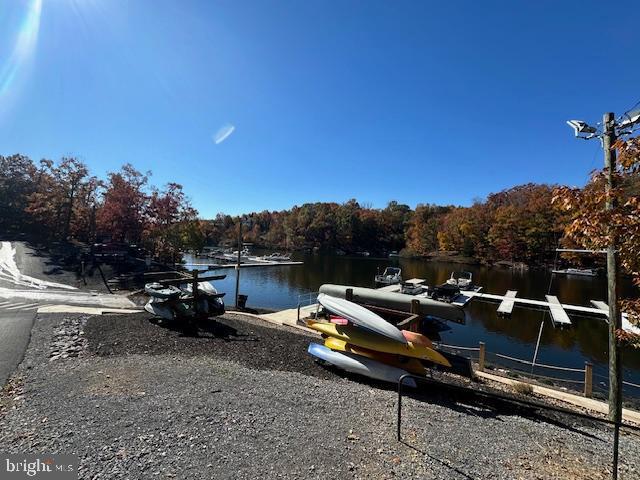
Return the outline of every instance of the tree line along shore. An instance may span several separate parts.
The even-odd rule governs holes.
[[[382,209],[360,204],[354,199],[341,203],[308,203],[281,211],[262,211],[242,215],[244,241],[263,247],[290,250],[319,249],[356,253],[387,254],[394,251],[404,255],[487,263],[508,262],[540,265],[552,263],[559,244],[572,245],[563,235],[572,220],[571,213],[552,201],[559,187],[545,184],[525,184],[496,193],[467,207],[420,204],[414,209],[392,200]],[[233,245],[237,244],[238,218],[221,213],[211,220],[200,219],[180,184],[170,183],[159,189],[150,183],[150,172],[142,173],[129,164],[101,179],[92,174],[84,163],[76,158],[66,157],[57,162],[45,159],[36,162],[23,155],[0,156],[0,229],[4,232],[30,233],[46,241],[76,240],[89,243],[99,241],[125,242],[142,246],[160,261],[175,261],[183,250],[201,251],[207,245]],[[578,263],[585,259],[577,257],[571,260]]]

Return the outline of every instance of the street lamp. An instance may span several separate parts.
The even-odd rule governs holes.
[[[616,335],[616,331],[622,329],[621,314],[618,308],[617,273],[618,269],[615,232],[611,231],[609,235],[609,243],[606,250],[607,262],[607,277],[609,312],[609,418],[616,423],[614,434],[614,446],[612,478],[617,479],[618,452],[619,438],[619,424],[622,420],[622,365],[621,352],[618,346]],[[614,145],[619,136],[630,134],[633,130],[632,126],[640,122],[640,108],[626,113],[616,121],[613,113],[605,113],[603,117],[603,130],[600,132],[595,128],[580,120],[570,120],[566,123],[573,128],[577,138],[588,140],[594,138],[599,138],[603,147],[606,173],[606,199],[605,210],[612,211],[615,207],[615,200],[610,194],[614,188],[616,165],[616,153]]]

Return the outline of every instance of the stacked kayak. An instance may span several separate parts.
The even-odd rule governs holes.
[[[423,376],[426,371],[422,361],[449,367],[450,363],[443,355],[433,348],[431,341],[427,337],[415,332],[401,331],[370,310],[352,302],[320,293],[317,300],[331,315],[331,322],[307,321],[308,327],[322,334],[324,341],[324,345],[312,343],[307,351],[315,357],[349,372],[388,382],[397,383],[400,377],[408,373]],[[408,378],[406,384],[414,384]]]

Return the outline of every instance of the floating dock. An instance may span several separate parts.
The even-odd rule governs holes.
[[[496,312],[503,315],[511,315],[515,303],[513,299],[516,297],[518,291],[508,290],[505,295],[505,299],[501,302]]]
[[[239,268],[256,267],[267,267],[288,266],[301,265],[305,262],[297,261],[282,261],[278,262],[274,261],[260,261],[262,262],[248,263],[241,263]],[[222,269],[236,268],[238,264],[234,263],[223,264],[213,263],[186,263],[181,265],[185,266],[198,267],[206,267],[211,270]]]
[[[608,306],[604,301],[591,300],[592,307],[568,304],[562,304],[556,296],[547,295],[546,300],[536,300],[517,297],[517,291],[509,291],[504,295],[482,293],[479,287],[475,290],[461,291],[459,295],[450,303],[462,307],[467,305],[471,300],[476,299],[499,303],[498,313],[508,315],[516,305],[524,308],[549,309],[555,326],[571,326],[570,314],[592,316],[603,318],[607,322],[608,314]],[[623,329],[640,335],[640,328],[633,325],[629,322],[627,315],[623,313],[622,318]],[[381,287],[379,290],[400,293],[400,284]],[[425,280],[416,278],[407,281],[406,283],[419,284],[424,284]],[[426,294],[418,294],[417,298]]]
[[[555,325],[562,326],[571,326],[571,321],[569,318],[562,305],[556,296],[547,295],[545,296],[549,304],[549,306],[552,319]]]
[[[622,313],[622,326],[623,330],[639,335],[640,335],[640,328],[630,323],[627,313]],[[591,300],[591,303],[605,314],[608,322],[609,311],[609,307],[607,303],[603,301]]]

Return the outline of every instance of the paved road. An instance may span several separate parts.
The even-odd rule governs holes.
[[[70,288],[76,283],[74,275],[63,272],[53,275],[49,273],[52,269],[52,263],[22,242],[0,242],[0,387],[4,385],[9,377],[21,361],[28,344],[37,309],[45,306],[65,304],[117,308],[126,308],[134,305],[125,298],[117,295],[107,295]]]

